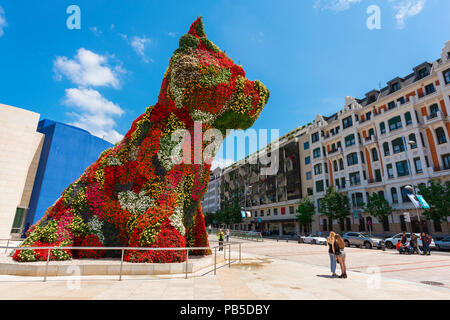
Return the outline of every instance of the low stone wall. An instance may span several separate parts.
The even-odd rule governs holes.
[[[47,276],[63,276],[86,275],[120,275],[120,259],[81,259],[83,260],[59,261],[50,261],[47,270]],[[186,272],[186,262],[178,263],[135,263],[123,262],[122,271],[122,275],[154,275],[177,274],[182,274]],[[10,257],[3,254],[0,260],[0,274],[20,276],[45,276],[46,262],[16,262]],[[214,255],[199,257],[190,257],[187,266],[187,273],[193,273],[208,267],[214,267]],[[225,262],[223,254],[217,254],[217,264]]]

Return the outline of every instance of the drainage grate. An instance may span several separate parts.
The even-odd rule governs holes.
[[[422,281],[420,282],[427,285],[438,286],[443,286],[444,284],[440,282],[432,281]]]

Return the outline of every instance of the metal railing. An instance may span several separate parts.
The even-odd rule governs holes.
[[[233,230],[230,229],[230,237],[240,238],[240,239],[257,241],[264,241],[262,236],[260,232],[253,231]],[[219,229],[211,229],[211,232],[208,231],[208,234],[212,235],[216,235],[219,231]],[[222,230],[225,236],[225,229],[222,229]]]
[[[5,248],[5,254],[8,249],[19,250],[47,250],[47,256],[43,281],[45,282],[47,278],[48,268],[50,260],[50,255],[52,250],[102,250],[121,251],[121,258],[119,276],[119,281],[122,281],[122,274],[124,254],[127,250],[161,251],[186,251],[185,279],[189,278],[188,277],[189,250],[207,250],[214,249],[214,275],[216,275],[217,265],[217,248],[224,250],[225,263],[226,261],[226,247],[228,247],[228,266],[231,267],[231,245],[239,245],[239,263],[241,263],[241,243],[237,242],[228,242],[212,247],[194,247],[162,248],[136,247],[61,247],[55,246],[33,247],[18,247],[0,246],[1,249]]]

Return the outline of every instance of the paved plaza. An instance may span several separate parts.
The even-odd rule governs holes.
[[[388,299],[450,299],[450,252],[433,252],[431,256],[401,255],[392,250],[383,251],[354,248],[346,248],[348,273],[348,279],[330,278],[329,260],[326,246],[320,245],[300,244],[293,242],[266,240],[262,242],[242,241],[242,260],[239,265],[239,255],[236,246],[232,251],[232,260],[231,267],[222,262],[215,276],[211,267],[189,275],[189,279],[184,279],[184,275],[166,276],[124,276],[122,282],[111,276],[84,276],[80,282],[72,277],[49,277],[47,282],[42,282],[42,278],[9,276],[0,275],[0,299],[183,299],[238,299]]]

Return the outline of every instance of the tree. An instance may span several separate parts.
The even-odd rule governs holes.
[[[206,212],[204,216],[206,226],[211,225],[213,225],[214,224],[215,216],[214,214],[210,212]]]
[[[430,180],[428,185],[423,184],[418,186],[418,193],[422,195],[428,203],[430,207],[429,209],[425,209],[423,214],[427,219],[437,221],[435,222],[447,221],[447,229],[450,230],[447,218],[450,216],[450,180],[442,184],[440,180]]]
[[[308,231],[309,233],[310,229],[310,226],[313,221],[313,217],[315,214],[315,207],[313,202],[307,197],[306,197],[299,202],[298,207],[296,212],[300,214],[296,215],[300,225],[305,227]]]
[[[229,201],[224,201],[221,205],[221,209],[216,212],[215,217],[217,223],[220,224],[225,224],[227,225],[232,224],[239,223],[242,221],[241,210],[238,203],[236,198],[236,200],[232,201],[228,200]]]
[[[363,205],[363,209],[367,212],[372,216],[376,217],[380,222],[384,222],[388,217],[392,213],[393,209],[390,205],[388,201],[381,195],[377,193],[372,193],[372,195],[370,195],[367,203]]]
[[[329,221],[330,231],[332,230],[332,220],[337,219],[340,223],[342,225],[345,218],[350,215],[350,203],[347,194],[338,192],[333,188],[329,187],[326,192],[325,196],[322,199],[320,208],[320,212],[324,213],[328,217]]]

